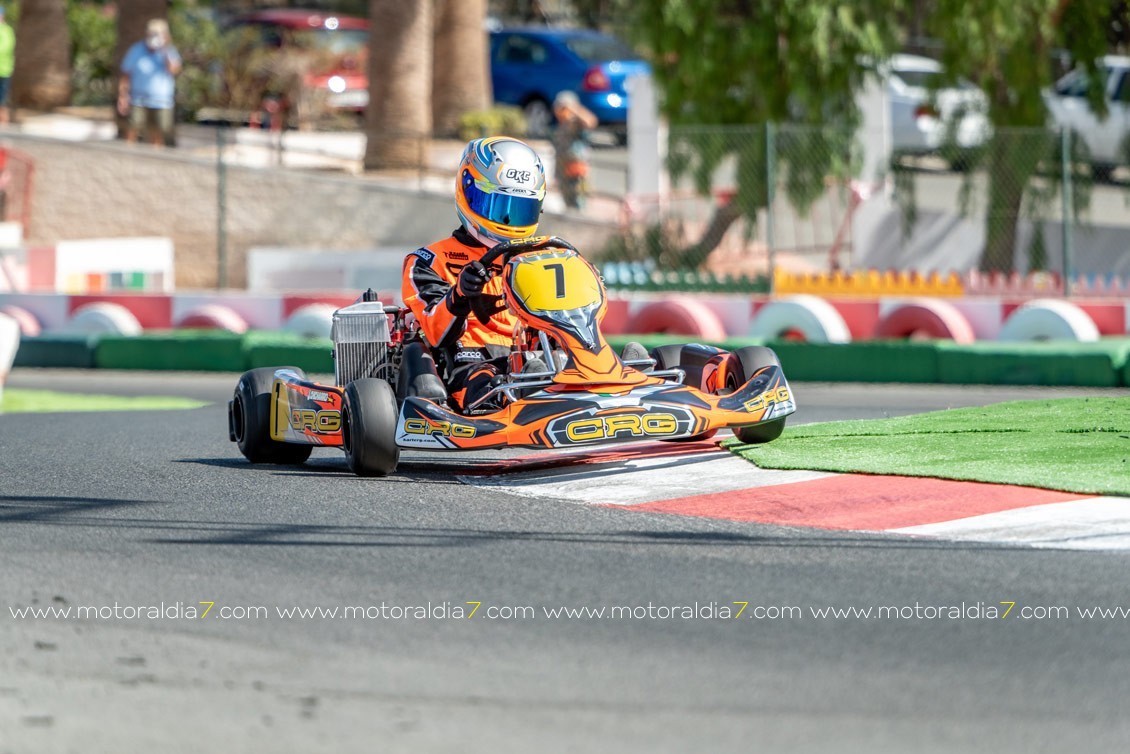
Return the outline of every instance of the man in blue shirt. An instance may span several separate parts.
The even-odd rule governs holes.
[[[122,116],[128,116],[127,142],[134,143],[143,127],[154,146],[171,142],[173,130],[175,97],[175,78],[181,70],[182,64],[178,51],[171,43],[168,24],[164,19],[153,19],[148,22],[145,40],[134,43],[128,50],[122,62],[119,83],[118,109]]]

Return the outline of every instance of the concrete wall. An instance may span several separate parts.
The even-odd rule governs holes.
[[[65,239],[126,236],[166,236],[173,239],[176,251],[177,285],[182,288],[215,287],[218,276],[217,230],[220,183],[216,161],[190,156],[176,150],[160,150],[114,142],[67,142],[27,136],[12,136],[6,140],[11,146],[29,154],[36,164],[28,245],[53,243]],[[421,189],[419,177],[350,177],[274,168],[255,168],[227,165],[225,187],[228,285],[241,288],[246,282],[246,254],[251,246],[286,246],[341,249],[403,246],[406,251],[444,236],[457,225],[452,196],[440,180],[434,190]],[[564,236],[582,248],[600,248],[615,230],[611,225],[546,214],[541,230]]]

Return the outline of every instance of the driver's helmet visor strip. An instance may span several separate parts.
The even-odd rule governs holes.
[[[469,172],[465,170],[462,181],[464,196],[471,211],[491,222],[509,226],[523,227],[536,224],[540,215],[541,203],[536,197],[520,196],[500,192],[488,193],[482,190]]]

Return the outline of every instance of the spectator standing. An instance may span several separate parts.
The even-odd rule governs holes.
[[[14,30],[6,21],[4,7],[0,5],[0,124],[8,124],[10,120],[10,113],[8,104],[10,80],[14,69],[16,42]]]
[[[171,41],[168,24],[164,19],[153,19],[148,22],[145,40],[134,43],[128,50],[122,62],[119,83],[118,110],[123,117],[128,117],[126,140],[131,143],[136,141],[141,130],[145,130],[149,141],[156,145],[171,144],[173,133],[175,97],[175,77],[181,72],[182,62],[177,50]]]
[[[587,131],[598,126],[598,118],[581,104],[576,94],[571,91],[563,91],[556,96],[553,107],[556,124],[553,139],[555,150],[555,176],[558,188],[562,193],[567,207],[574,209],[582,208],[587,191],[588,157]]]

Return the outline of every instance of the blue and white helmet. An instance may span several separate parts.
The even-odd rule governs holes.
[[[536,232],[546,191],[545,167],[536,152],[522,141],[508,137],[488,137],[471,141],[464,150],[456,179],[456,211],[464,228],[485,243],[500,242],[533,236]]]

